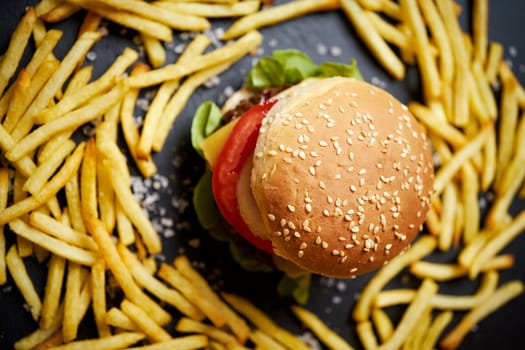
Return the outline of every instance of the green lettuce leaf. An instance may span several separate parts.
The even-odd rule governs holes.
[[[202,156],[202,151],[201,144],[204,139],[215,131],[222,123],[222,114],[219,107],[211,101],[204,101],[197,109],[194,115],[191,126],[191,139],[193,148]]]
[[[361,74],[357,66],[357,62],[353,60],[348,64],[333,62],[325,62],[317,66],[308,55],[301,51],[294,49],[276,50],[271,57],[267,56],[261,58],[250,71],[247,76],[246,85],[252,89],[259,90],[270,87],[279,87],[294,84],[310,77],[325,77],[340,76],[351,77],[362,80]]]
[[[203,228],[209,230],[217,226],[222,216],[216,204],[212,194],[212,187],[211,183],[212,175],[211,171],[207,170],[202,176],[195,187],[193,193],[192,202],[199,222]]]
[[[277,287],[278,295],[292,297],[296,302],[302,305],[306,304],[309,298],[312,274],[308,273],[301,276],[294,278],[284,275]]]

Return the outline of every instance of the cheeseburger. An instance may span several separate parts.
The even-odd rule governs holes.
[[[432,192],[433,166],[430,147],[422,128],[404,105],[384,90],[353,77],[313,77],[283,88],[277,93],[265,98],[258,97],[257,103],[245,108],[241,116],[200,141],[210,165],[213,198],[221,214],[233,229],[254,246],[272,256],[276,266],[294,276],[307,272],[337,278],[351,278],[377,268],[407,249],[421,228],[428,210]],[[253,95],[244,93],[243,98],[236,98],[235,105],[246,103]],[[219,113],[223,116],[232,113],[232,101]],[[206,155],[206,149],[214,148],[215,156]],[[222,139],[209,144],[208,138]]]

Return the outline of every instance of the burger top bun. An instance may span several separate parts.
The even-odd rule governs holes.
[[[267,239],[271,240],[275,254],[310,272],[331,277],[350,278],[377,268],[406,249],[419,231],[427,213],[431,197],[433,177],[433,166],[430,147],[423,130],[405,106],[385,91],[367,83],[350,78],[336,77],[308,80],[282,93],[263,121],[254,154],[250,185],[266,229]]]

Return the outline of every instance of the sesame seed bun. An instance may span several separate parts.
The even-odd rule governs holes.
[[[254,154],[250,186],[266,230],[266,238],[272,241],[274,253],[310,272],[331,277],[348,278],[376,269],[406,249],[419,231],[427,213],[432,190],[433,168],[430,147],[423,130],[405,106],[385,91],[367,83],[350,78],[335,77],[308,80],[282,93],[263,121]]]

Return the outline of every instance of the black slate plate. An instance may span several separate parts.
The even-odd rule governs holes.
[[[275,284],[280,276],[274,274],[245,272],[232,262],[226,246],[209,238],[196,221],[191,205],[191,190],[205,166],[190,147],[189,130],[192,113],[200,102],[209,99],[221,103],[228,92],[241,86],[254,57],[246,57],[221,76],[216,85],[210,88],[201,88],[195,93],[173,127],[164,151],[154,156],[160,173],[150,181],[138,180],[136,190],[144,189],[145,199],[153,201],[148,207],[155,223],[159,225],[164,236],[164,251],[162,257],[168,260],[181,253],[187,254],[214,286],[246,296],[293,332],[300,333],[304,331],[288,310],[289,301],[277,298]],[[346,62],[355,57],[366,80],[380,85],[404,102],[419,98],[420,87],[416,70],[410,68],[404,81],[393,81],[371,58],[342,13],[338,11],[311,15],[261,30],[266,40],[257,55],[270,54],[273,49],[297,48],[307,53],[318,63],[328,60]],[[315,312],[331,327],[359,348],[350,313],[360,291],[372,275],[368,274],[351,281],[344,281],[318,277],[314,278],[311,298],[307,307]],[[511,349],[520,348],[525,339],[522,326],[525,312],[525,297],[520,296],[481,323],[462,343],[461,349]],[[522,15],[525,10],[525,2],[507,0],[490,3],[490,38],[505,44],[505,54],[520,82],[525,83],[525,41],[522,35]],[[16,340],[34,330],[37,326],[24,306],[23,301],[11,279],[0,290],[0,349],[10,349]],[[124,46],[132,44],[133,31],[122,32],[117,26],[109,25],[110,35],[95,45],[91,63],[95,68],[94,73],[97,77],[121,51]],[[36,1],[3,0],[0,9],[0,52],[4,52],[11,34],[26,5]],[[500,273],[500,280],[520,279],[525,282],[525,258],[520,254],[525,248],[525,238],[520,236],[505,251],[516,254],[515,268]],[[65,32],[56,53],[60,58],[73,41],[82,16],[78,15],[55,26]],[[25,259],[36,286],[41,290],[45,283],[45,269],[31,259]],[[444,286],[442,293],[469,293],[476,289],[476,284],[463,281]],[[188,40],[187,36],[176,34],[172,44],[167,47],[172,61],[178,51]],[[80,336],[86,337],[94,334],[94,325],[88,317],[81,325]],[[470,2],[461,1],[464,11],[461,19],[465,29],[469,24]],[[227,27],[229,20],[213,21],[214,29]],[[392,287],[405,286],[409,281],[402,277],[392,283]],[[441,262],[450,259],[451,254],[431,257]],[[525,207],[524,202],[516,202],[513,208],[515,213]],[[137,114],[145,114],[139,110]]]

